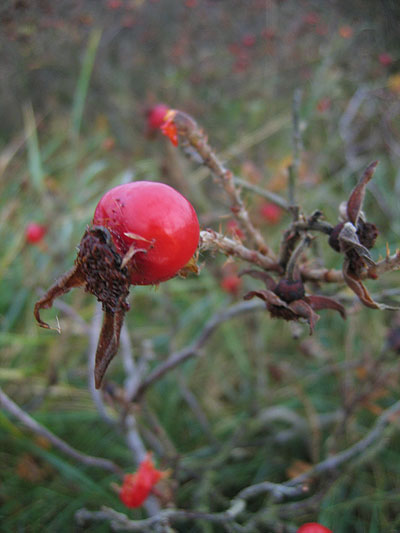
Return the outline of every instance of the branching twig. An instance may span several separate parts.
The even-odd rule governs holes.
[[[37,434],[47,439],[58,449],[75,460],[85,465],[100,468],[112,472],[118,476],[121,477],[123,473],[122,469],[113,462],[107,459],[87,455],[73,448],[35,420],[10,399],[0,388],[0,406],[21,422],[27,428]]]
[[[206,251],[204,250],[218,251],[226,255],[238,257],[244,260],[257,265],[267,270],[279,270],[279,267],[275,261],[269,257],[261,253],[246,247],[238,241],[228,238],[213,230],[208,229],[200,232],[200,250]]]
[[[250,312],[264,309],[265,305],[260,301],[252,300],[254,301],[241,302],[232,306],[226,310],[215,314],[206,324],[195,341],[190,345],[177,352],[170,355],[165,362],[157,366],[141,384],[134,399],[137,400],[143,394],[146,389],[161,378],[167,373],[191,357],[198,355],[199,351],[219,325],[237,316]]]

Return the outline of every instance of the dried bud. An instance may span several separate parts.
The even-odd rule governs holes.
[[[277,296],[282,300],[287,303],[302,299],[305,295],[305,292],[303,282],[300,280],[295,280],[281,279],[277,285],[274,291]]]

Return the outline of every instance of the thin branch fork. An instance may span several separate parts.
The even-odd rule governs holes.
[[[115,463],[107,459],[91,456],[78,451],[40,424],[8,397],[0,387],[0,406],[17,419],[27,428],[36,434],[46,438],[55,447],[76,461],[88,466],[100,468],[111,472],[115,474],[119,477],[123,477],[123,470]]]

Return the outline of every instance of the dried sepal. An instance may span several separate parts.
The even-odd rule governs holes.
[[[317,310],[329,309],[338,311],[343,319],[346,319],[346,311],[343,305],[338,302],[338,301],[328,297],[319,295],[311,295],[307,297],[308,304],[309,303],[313,310],[319,311]]]
[[[96,389],[99,389],[106,371],[111,361],[117,353],[119,345],[120,334],[123,323],[125,310],[121,309],[115,313],[105,312],[103,318],[103,322],[96,351],[94,375]]]
[[[345,259],[343,267],[343,276],[346,283],[351,290],[357,295],[360,300],[365,306],[373,309],[386,310],[396,310],[400,309],[399,307],[390,306],[374,301],[369,292],[358,276],[354,274],[351,269],[351,264],[349,260]]]
[[[375,266],[375,262],[374,262],[370,253],[367,247],[361,244],[356,227],[350,222],[346,222],[343,226],[340,232],[338,237],[340,246],[340,250],[345,254],[353,251],[366,262],[370,266]]]
[[[295,300],[289,304],[289,308],[299,317],[303,318],[308,322],[310,330],[309,332],[311,336],[313,334],[316,322],[321,318],[315,313],[310,305],[304,300]]]
[[[310,335],[312,334],[319,317],[314,311],[316,310],[329,309],[338,311],[344,320],[346,317],[345,308],[338,302],[328,297],[313,295],[307,296],[298,269],[295,269],[293,279],[282,278],[277,284],[267,272],[253,270],[243,271],[241,275],[247,274],[256,279],[262,280],[267,286],[267,290],[254,290],[247,293],[243,298],[247,300],[256,297],[262,299],[265,303],[268,310],[273,318],[280,318],[289,321],[296,321],[300,319],[304,319],[308,322],[310,329]]]
[[[59,329],[57,328],[53,328],[41,319],[40,312],[43,309],[48,309],[52,307],[55,299],[69,292],[73,288],[83,286],[85,282],[83,274],[79,268],[75,265],[74,267],[60,277],[35,304],[34,309],[34,316],[39,326],[46,329]]]
[[[368,183],[372,178],[374,174],[378,161],[374,161],[366,168],[358,183],[353,190],[350,195],[349,199],[347,203],[347,219],[355,226],[357,226],[358,219],[361,211],[365,195],[365,190]]]
[[[125,313],[129,308],[126,299],[129,293],[130,281],[129,269],[123,266],[121,257],[116,250],[108,230],[101,226],[92,226],[87,229],[81,240],[77,257],[73,268],[61,277],[56,282],[35,305],[34,314],[39,326],[46,328],[51,327],[40,318],[40,310],[52,307],[54,300],[75,287],[83,286],[87,292],[94,295],[101,302],[104,313],[103,323],[96,352],[95,365],[95,387],[99,388],[107,368],[118,350],[120,333]]]

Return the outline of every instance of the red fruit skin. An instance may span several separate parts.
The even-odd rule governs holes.
[[[265,220],[270,224],[277,224],[280,220],[282,216],[282,209],[278,206],[272,203],[266,203],[268,202],[261,204],[260,211],[261,217]]]
[[[129,262],[132,267],[131,280],[132,285],[150,285],[165,281],[175,276],[180,269],[185,266],[194,254],[199,243],[199,225],[196,213],[191,204],[178,192],[166,184],[155,182],[138,181],[114,187],[103,196],[96,208],[92,224],[108,228],[119,255],[124,256],[132,246],[145,251],[138,251]],[[127,233],[138,237],[128,237]]]
[[[165,476],[165,473],[156,469],[149,455],[141,462],[141,463],[136,473],[132,474],[128,474],[124,476],[123,484],[120,493],[120,499],[127,507],[132,508],[140,507],[148,497],[154,485],[158,483],[159,480]]]
[[[317,523],[313,522],[311,523],[307,523],[302,525],[297,531],[297,533],[334,533],[329,529]]]
[[[34,222],[30,222],[26,227],[25,232],[25,238],[28,243],[32,244],[36,244],[40,242],[43,238],[47,232],[47,228],[44,226]]]
[[[157,104],[147,111],[147,126],[149,132],[154,132],[160,128],[164,122],[164,118],[169,109],[169,107],[164,104],[160,103],[161,104]]]

